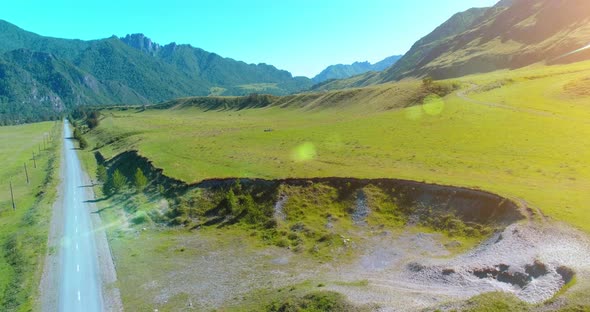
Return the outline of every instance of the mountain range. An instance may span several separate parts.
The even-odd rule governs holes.
[[[550,64],[580,61],[590,58],[589,40],[590,34],[590,0],[503,0],[491,8],[472,8],[456,14],[413,45],[403,57],[393,56],[375,64],[360,62],[349,65],[332,65],[313,78],[294,77],[288,72],[266,64],[247,64],[184,44],[173,43],[161,45],[140,34],[87,41],[44,37],[21,29],[0,19],[0,125],[46,119],[65,109],[78,105],[99,104],[138,104],[159,102],[177,97],[217,95],[243,95],[253,93],[283,95],[307,90],[316,91],[366,86],[400,80],[404,78],[430,76],[436,79],[452,78],[470,74],[522,67],[536,63]]]
[[[114,36],[106,39],[88,41],[61,39],[41,36],[21,29],[5,21],[0,21],[0,124],[27,122],[48,119],[57,112],[79,105],[100,104],[137,104],[152,103],[183,96],[228,95],[245,95],[251,93],[264,93],[283,95],[307,89],[312,86],[312,81],[305,77],[294,77],[288,72],[266,64],[249,64],[220,56],[189,45],[171,43],[163,46],[153,42],[143,34],[135,34],[120,38]]]
[[[342,64],[332,65],[329,66],[313,78],[312,80],[315,84],[334,79],[343,79],[362,74],[371,71],[379,72],[388,68],[397,62],[403,55],[395,55],[386,58],[374,64],[367,62],[355,62],[352,64],[346,65]]]

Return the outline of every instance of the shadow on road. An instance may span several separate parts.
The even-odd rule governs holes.
[[[85,203],[94,203],[101,202],[109,198],[107,197],[102,197],[102,198],[91,200],[87,200],[83,202]]]

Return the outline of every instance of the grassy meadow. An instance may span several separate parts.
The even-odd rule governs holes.
[[[49,225],[57,180],[55,176],[59,163],[59,154],[61,123],[51,122],[44,122],[17,126],[0,127],[0,157],[3,161],[0,171],[0,305],[1,311],[30,311],[33,307],[43,267]],[[9,185],[12,180],[16,210],[13,211]],[[24,168],[26,162],[30,183],[27,184]],[[33,160],[33,151],[35,153],[36,169]]]
[[[212,100],[179,99],[150,109],[120,107],[102,111],[99,126],[85,134],[90,147],[79,153],[88,173],[96,172],[95,152],[99,152],[108,159],[128,150],[136,150],[169,176],[190,183],[216,178],[237,177],[249,178],[326,177],[398,178],[482,189],[527,202],[550,217],[590,232],[590,210],[585,206],[590,199],[590,154],[589,91],[590,62],[562,66],[534,66],[514,71],[501,71],[435,83],[446,85],[461,85],[460,89],[441,97],[425,92],[422,81],[406,81],[363,88],[273,98],[266,107],[235,109]],[[164,227],[154,224],[134,224],[134,211],[143,212],[168,206],[157,194],[139,194],[129,191],[99,202],[115,258],[123,303],[128,307],[147,309],[157,308],[162,311],[184,309],[195,293],[209,301],[232,290],[215,288],[219,280],[235,284],[223,274],[230,268],[231,275],[256,277],[242,286],[252,290],[218,306],[225,310],[247,311],[265,306],[272,311],[271,302],[289,300],[289,294],[302,295],[318,290],[325,281],[315,275],[283,279],[285,284],[275,285],[264,275],[252,274],[269,270],[268,262],[278,255],[291,254],[282,244],[294,249],[288,224],[277,229],[288,234],[274,245],[265,244],[260,238],[264,232],[238,224],[226,228],[204,227],[195,232],[183,227]],[[281,268],[297,276],[322,264],[346,263],[356,255],[334,253],[328,246],[313,258],[297,252],[298,261]],[[532,307],[504,294],[492,293],[473,298],[466,307],[475,310],[526,310]],[[286,189],[296,206],[283,208],[312,207],[327,200],[321,196]],[[306,226],[321,234],[324,229],[324,215],[307,212],[301,216]],[[335,230],[353,239],[372,236],[364,232],[357,233],[346,217]],[[577,291],[566,294],[575,303],[584,303],[586,284],[580,284]],[[452,237],[461,242],[458,253],[477,244],[480,238],[468,240]],[[199,273],[201,267],[210,268],[206,258],[214,262],[214,278]],[[375,224],[387,224],[395,233],[397,221],[380,218]],[[343,208],[335,204],[327,211],[338,217]],[[299,245],[313,250],[311,241],[304,237]],[[240,259],[238,265],[226,259]],[[441,244],[450,238],[442,235]]]
[[[464,96],[453,93],[442,98],[435,96],[419,97],[420,82],[410,81],[349,90],[300,95],[283,98],[265,108],[210,110],[181,101],[167,109],[129,110],[104,110],[100,126],[87,135],[90,145],[108,158],[126,150],[135,149],[148,158],[167,175],[188,182],[197,182],[205,179],[231,177],[256,177],[267,178],[340,176],[371,178],[392,177],[485,189],[509,197],[523,199],[549,216],[572,224],[586,231],[590,231],[590,212],[587,208],[590,184],[590,135],[588,78],[590,74],[590,62],[562,66],[535,66],[513,71],[501,71],[483,75],[468,76],[456,80],[466,90],[475,89]]]

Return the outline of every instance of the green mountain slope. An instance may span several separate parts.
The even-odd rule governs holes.
[[[330,81],[315,85],[313,89],[319,91],[358,87],[362,87],[397,79],[400,72],[404,73],[413,69],[441,42],[448,38],[464,32],[486,14],[491,8],[473,8],[466,11],[457,13],[430,33],[415,43],[409,51],[399,59],[390,67],[379,73],[370,72],[355,76],[346,79]],[[388,78],[395,77],[392,79]]]
[[[436,79],[454,78],[470,74],[518,68],[541,62],[548,64],[569,63],[590,59],[590,49],[583,49],[588,46],[590,35],[590,1],[582,0],[504,0],[490,8],[473,8],[455,15],[424,37],[416,42],[408,52],[391,67],[379,73],[367,73],[340,80],[328,81],[315,85],[312,89],[318,91],[367,86],[412,77],[431,76]]]
[[[429,75],[435,78],[448,78],[508,68],[517,68],[544,61],[548,63],[580,61],[589,58],[589,53],[580,52],[567,58],[560,58],[565,54],[587,45],[590,32],[590,2],[583,0],[515,0],[503,1],[491,9],[472,9],[454,16],[430,34],[418,41],[402,59],[382,74],[381,82],[396,80],[406,77]]]
[[[129,35],[124,38],[111,37],[106,39],[89,41],[61,39],[41,36],[21,29],[0,19],[0,124],[7,124],[43,120],[70,107],[79,105],[114,104],[139,104],[163,101],[172,98],[188,96],[225,95],[243,95],[251,93],[264,93],[283,95],[307,89],[313,84],[310,79],[303,77],[293,77],[290,73],[266,64],[249,64],[220,56],[188,45],[172,44],[161,46],[142,35]]]

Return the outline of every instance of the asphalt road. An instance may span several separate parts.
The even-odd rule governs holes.
[[[83,173],[79,159],[75,149],[74,140],[68,139],[73,135],[68,122],[64,122],[64,158],[65,174],[63,184],[65,188],[63,192],[63,208],[64,214],[63,227],[63,236],[61,244],[60,270],[61,274],[59,290],[59,311],[79,311],[90,312],[103,310],[100,275],[94,234],[89,210],[85,201],[92,199],[85,198],[87,193],[84,188],[89,186],[83,184]]]

